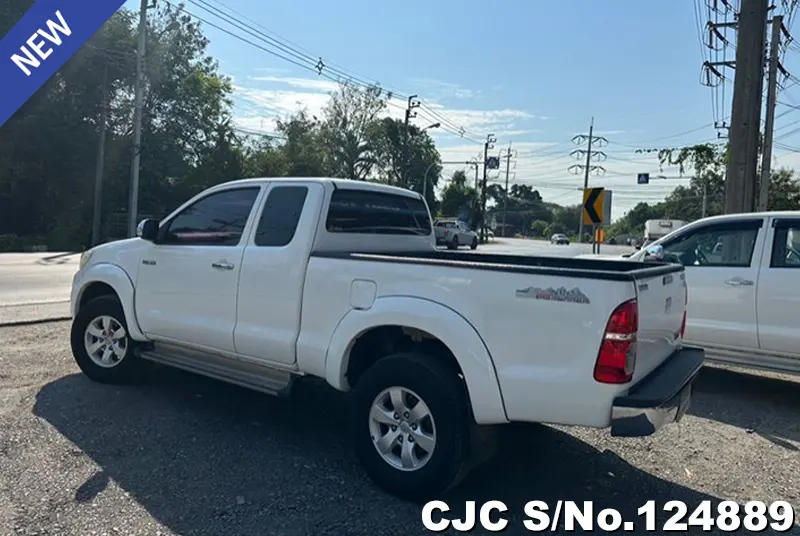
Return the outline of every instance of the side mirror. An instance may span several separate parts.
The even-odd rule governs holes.
[[[645,256],[659,261],[663,260],[664,256],[664,251],[662,245],[653,245],[646,250]]]
[[[158,236],[159,226],[159,221],[152,219],[144,219],[138,224],[136,232],[137,236],[148,241],[155,242]]]

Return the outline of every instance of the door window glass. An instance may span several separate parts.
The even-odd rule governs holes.
[[[671,262],[678,262],[686,266],[739,267],[750,267],[753,253],[761,221],[704,227],[677,237],[663,244],[664,254],[664,259]]]
[[[770,267],[775,268],[800,268],[800,221],[778,222],[775,228],[771,261]]]
[[[288,245],[294,237],[307,197],[308,187],[304,186],[278,186],[269,191],[258,226],[256,230],[255,241],[256,246],[279,247]]]
[[[338,188],[332,194],[327,216],[326,225],[327,231],[333,233],[405,234],[430,235],[432,229],[429,213],[424,202],[419,198],[403,195],[354,189]]]
[[[248,218],[259,192],[260,187],[250,187],[222,191],[203,197],[182,211],[163,228],[158,243],[172,245],[234,246],[239,244]]]

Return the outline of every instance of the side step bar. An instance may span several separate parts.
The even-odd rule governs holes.
[[[164,343],[156,343],[154,349],[144,350],[138,353],[142,358],[168,366],[195,373],[250,389],[277,396],[288,396],[295,378],[293,374],[261,365],[233,359],[226,357]]]

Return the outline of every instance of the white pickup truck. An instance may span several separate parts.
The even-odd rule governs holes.
[[[456,485],[476,461],[476,431],[495,430],[492,426],[515,421],[609,428],[617,436],[646,436],[684,415],[704,352],[681,345],[687,296],[682,265],[478,254],[437,251],[428,206],[419,194],[388,186],[336,179],[307,179],[251,179],[220,184],[194,197],[161,221],[143,220],[138,237],[97,246],[83,254],[72,286],[72,351],[79,367],[95,382],[128,383],[143,380],[153,361],[276,395],[287,395],[294,380],[304,375],[322,378],[335,389],[352,392],[352,441],[367,474],[381,487],[400,496],[416,499],[434,496]]]
[[[704,347],[709,359],[752,367],[800,374],[800,248],[800,211],[731,214],[701,219],[686,225],[630,256],[627,260],[641,261],[647,259],[656,250],[665,261],[680,263],[685,266],[690,295],[686,333],[687,344]]]

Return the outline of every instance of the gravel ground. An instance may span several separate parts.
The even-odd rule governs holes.
[[[148,385],[122,388],[93,384],[78,373],[68,349],[68,322],[0,329],[0,534],[105,535],[400,535],[429,534],[420,521],[421,506],[398,501],[370,485],[350,451],[344,425],[347,398],[315,382],[300,382],[290,399],[277,399],[175,371],[165,371]],[[637,507],[651,498],[661,506],[668,500],[687,501],[690,511],[703,500],[787,500],[800,511],[800,379],[770,374],[748,374],[722,368],[706,368],[690,412],[682,422],[650,438],[618,441],[604,431],[537,426],[504,427],[498,455],[446,500],[463,512],[464,501],[504,500],[513,514],[507,534],[523,534],[522,505],[528,500],[594,500],[596,510],[612,506],[634,521]]]

